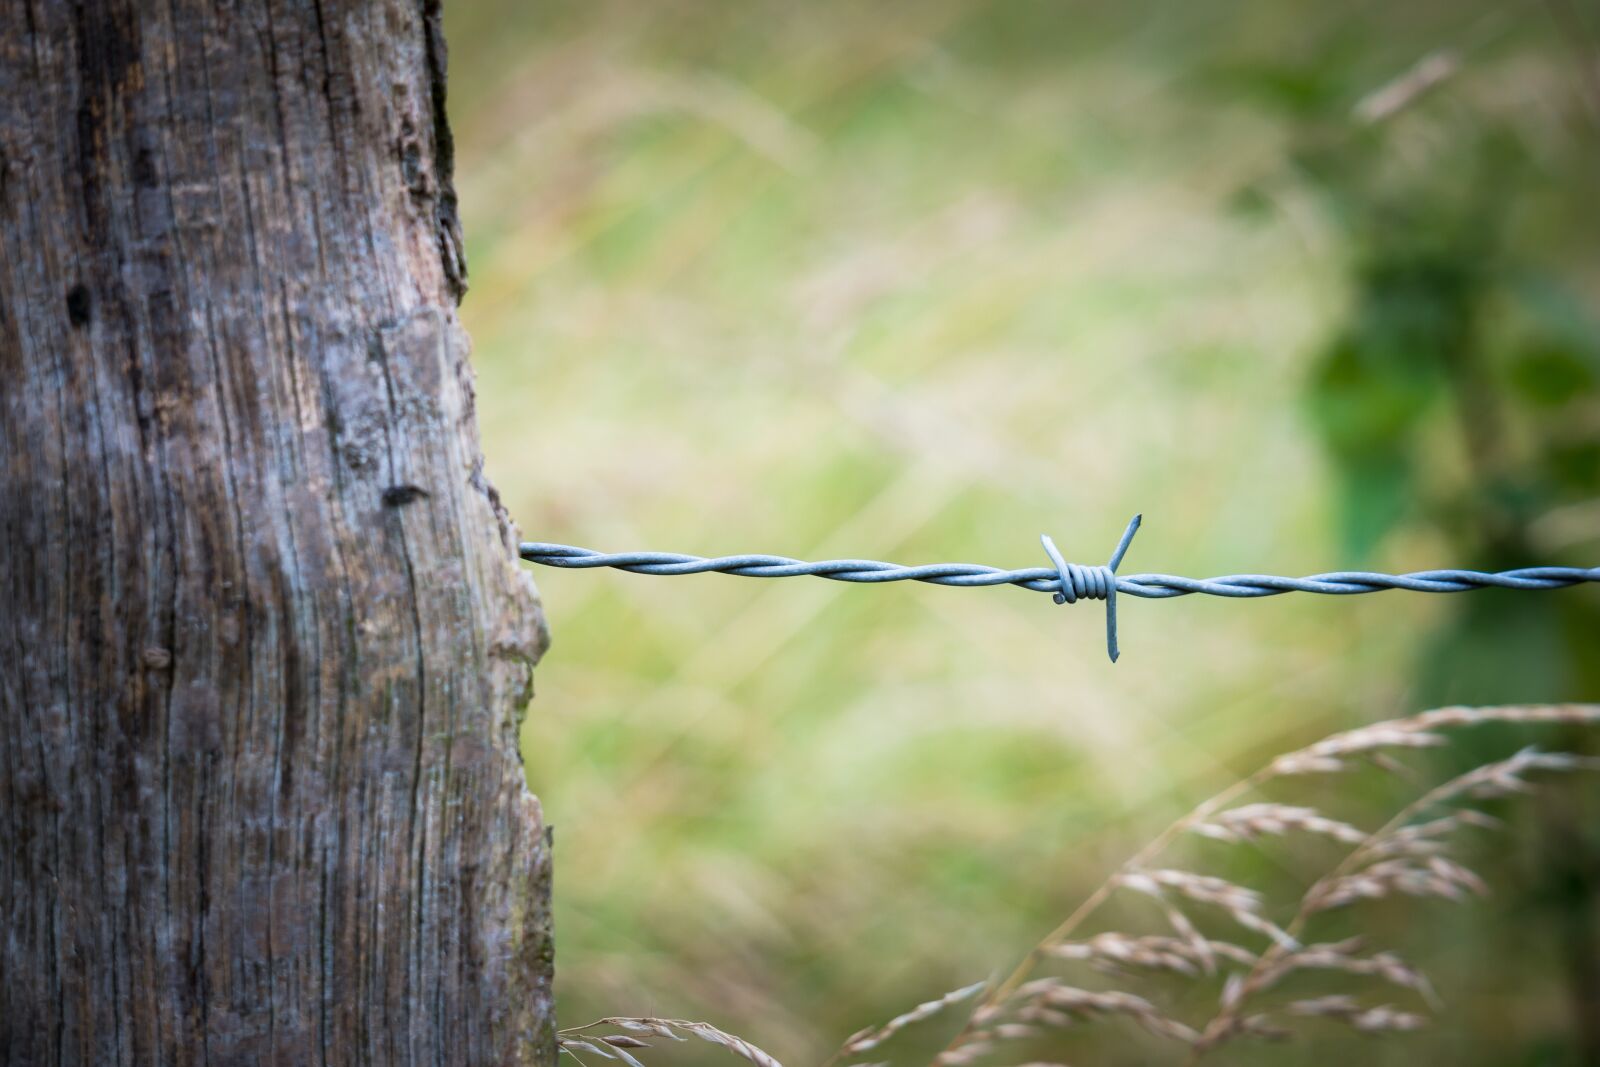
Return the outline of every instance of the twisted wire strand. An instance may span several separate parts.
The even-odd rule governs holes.
[[[1063,589],[1055,567],[1004,569],[977,564],[949,563],[906,566],[870,560],[846,559],[806,562],[787,557],[755,554],[709,558],[666,552],[604,553],[568,545],[531,542],[521,544],[521,558],[536,564],[567,569],[613,568],[640,574],[678,575],[714,572],[765,578],[815,576],[837,581],[870,584],[908,580],[955,587],[1015,586],[1034,591],[1057,594]],[[1397,589],[1435,593],[1462,592],[1486,587],[1537,591],[1600,581],[1600,568],[1532,567],[1493,573],[1458,569],[1422,571],[1399,575],[1357,571],[1332,572],[1297,578],[1254,574],[1240,574],[1201,579],[1154,573],[1114,576],[1116,592],[1151,600],[1198,594],[1232,598],[1258,598],[1293,592],[1350,595]]]
[[[1106,602],[1107,648],[1111,661],[1117,661],[1116,593],[1147,599],[1165,599],[1195,594],[1248,599],[1300,592],[1330,595],[1356,595],[1395,589],[1433,593],[1457,593],[1486,587],[1537,591],[1600,581],[1600,567],[1530,567],[1494,573],[1457,569],[1431,570],[1398,575],[1361,571],[1328,572],[1299,578],[1254,574],[1238,574],[1202,579],[1155,573],[1120,575],[1115,573],[1142,519],[1135,515],[1106,566],[1089,566],[1067,562],[1047,535],[1040,538],[1053,566],[1007,570],[979,564],[947,563],[907,566],[873,560],[843,559],[808,562],[781,556],[754,554],[710,558],[663,552],[604,553],[574,546],[536,542],[520,544],[522,560],[565,569],[613,568],[639,574],[678,575],[717,572],[749,577],[773,578],[811,576],[862,584],[910,581],[957,587],[1013,586],[1051,594],[1057,603],[1073,603],[1082,598]]]

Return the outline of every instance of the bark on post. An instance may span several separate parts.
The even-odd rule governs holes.
[[[482,472],[465,340],[454,311],[465,281],[453,192],[438,0],[10,0],[0,14],[0,925],[0,1064],[552,1064],[547,841],[516,750],[517,727],[545,637],[535,591],[515,561],[515,532]]]

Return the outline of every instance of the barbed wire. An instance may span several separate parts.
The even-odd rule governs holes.
[[[682,575],[712,572],[763,578],[814,576],[837,581],[870,584],[911,580],[960,588],[1009,585],[1052,594],[1057,603],[1073,603],[1080,599],[1106,601],[1107,651],[1113,663],[1119,658],[1116,623],[1116,593],[1157,600],[1197,594],[1231,598],[1257,598],[1299,592],[1333,595],[1357,595],[1395,589],[1432,593],[1453,593],[1485,588],[1542,590],[1600,581],[1600,568],[1532,567],[1492,573],[1458,569],[1430,570],[1397,575],[1362,571],[1338,571],[1297,578],[1255,574],[1238,574],[1202,579],[1155,573],[1116,575],[1116,570],[1143,518],[1136,515],[1130,522],[1106,566],[1086,566],[1065,561],[1048,534],[1040,537],[1052,566],[1008,569],[964,562],[905,566],[873,560],[843,559],[808,562],[781,556],[753,554],[709,558],[666,552],[603,553],[569,545],[528,541],[520,545],[520,558],[536,564],[567,569],[610,568],[648,575]]]

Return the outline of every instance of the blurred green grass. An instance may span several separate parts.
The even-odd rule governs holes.
[[[450,6],[451,99],[472,288],[461,312],[474,340],[481,426],[491,474],[526,537],[601,548],[1038,565],[1037,532],[1049,531],[1072,559],[1100,560],[1135,510],[1147,516],[1124,571],[1313,573],[1345,562],[1335,484],[1304,415],[1310,360],[1346,312],[1348,284],[1340,234],[1302,189],[1275,185],[1266,217],[1236,210],[1238,194],[1283,167],[1293,131],[1228,77],[1273,63],[1293,93],[1335,41],[1341,78],[1374,89],[1478,25],[1497,5],[919,3],[479,3]],[[524,732],[528,776],[557,832],[558,995],[566,1024],[614,1012],[705,1018],[796,1064],[817,1060],[849,1032],[1010,964],[1128,853],[1193,803],[1280,751],[1336,729],[1416,709],[1416,664],[1455,608],[1442,597],[1122,602],[1122,663],[1105,663],[1100,606],[1059,607],[1032,593],[537,571],[555,637]],[[1451,1006],[1435,1034],[1358,1047],[1363,1061],[1563,1062],[1566,1019],[1547,929],[1484,971],[1485,953],[1505,953],[1505,919],[1477,907],[1438,919],[1410,942],[1453,964],[1437,981]],[[1555,153],[1594,133],[1548,103],[1574,75],[1561,27],[1530,4],[1473,59],[1472,83]],[[1533,211],[1521,239],[1592,295],[1596,271],[1582,249],[1595,227],[1558,207],[1556,225]],[[1397,530],[1363,563],[1399,571],[1462,562],[1438,530],[1415,523]],[[1085,1034],[1072,1062],[1136,1062],[1150,1050],[1117,1032]],[[1533,662],[1506,683],[1525,700],[1570,697],[1555,672]],[[1347,1038],[1270,1052],[1270,1060],[1326,1062]],[[1461,479],[1468,460],[1446,448],[1429,457],[1432,478]],[[1589,526],[1551,550],[1595,544]]]

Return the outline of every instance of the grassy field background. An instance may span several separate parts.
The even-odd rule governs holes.
[[[489,471],[526,538],[603,548],[1042,565],[1041,530],[1081,562],[1102,562],[1131,514],[1146,515],[1123,572],[1304,574],[1349,565],[1398,570],[1477,562],[1447,515],[1405,510],[1366,540],[1348,535],[1350,487],[1315,428],[1316,369],[1358,302],[1361,245],[1315,185],[1298,180],[1299,150],[1323,125],[1304,99],[1343,121],[1357,104],[1443,49],[1460,69],[1389,121],[1385,151],[1424,170],[1448,197],[1461,130],[1492,123],[1517,131],[1519,168],[1494,189],[1509,218],[1496,237],[1504,256],[1558,281],[1571,306],[1594,306],[1598,17],[1576,4],[1214,4],[550,2],[449,4],[451,102],[472,286],[461,313],[472,334]],[[791,1065],[817,1062],[849,1032],[1010,965],[1129,853],[1179,813],[1285,748],[1437,701],[1594,697],[1584,653],[1596,591],[1528,595],[1548,618],[1490,632],[1481,655],[1437,655],[1464,623],[1458,600],[1411,595],[1121,602],[1123,661],[1106,663],[1100,604],[1058,607],[1037,593],[537,570],[554,635],[523,736],[529,777],[556,830],[559,1000],[564,1024],[613,1013],[702,1018],[752,1039]],[[1553,905],[1542,873],[1552,824],[1594,844],[1593,789],[1527,808],[1489,851],[1495,901],[1381,909],[1372,926],[1430,969],[1448,1005],[1430,1033],[1375,1041],[1313,1026],[1316,1043],[1240,1053],[1269,1062],[1583,1063],[1581,970],[1565,951],[1594,898]],[[1541,562],[1596,561],[1600,512],[1571,492],[1544,496],[1517,531]],[[1414,439],[1417,496],[1472,495],[1475,459],[1441,400]],[[1160,1047],[1107,1023],[1038,1052],[1073,1064],[1150,1062]],[[1377,817],[1394,787],[1366,782],[1327,806],[1356,821]],[[1517,406],[1506,450],[1520,456],[1554,415]],[[1293,877],[1294,850],[1239,860],[1261,879]],[[715,1049],[653,1050],[651,1063],[709,1063]],[[1523,612],[1514,594],[1479,593],[1485,612]],[[896,1061],[949,1035],[934,1023]]]

